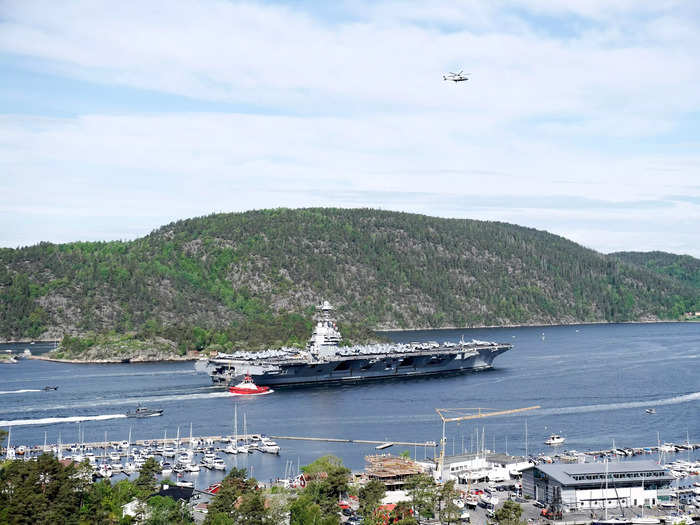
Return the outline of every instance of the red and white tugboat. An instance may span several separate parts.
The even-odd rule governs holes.
[[[257,395],[268,394],[274,392],[267,386],[257,386],[249,375],[246,375],[243,382],[237,384],[237,385],[229,387],[229,392],[235,395]]]

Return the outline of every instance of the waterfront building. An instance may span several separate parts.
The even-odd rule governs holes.
[[[388,454],[379,454],[366,456],[367,466],[365,470],[366,477],[370,480],[375,479],[381,481],[389,492],[403,489],[410,480],[417,475],[425,473],[426,469],[420,464],[408,458],[399,457]]]
[[[555,464],[545,464],[533,466],[523,471],[522,488],[524,497],[534,499],[545,505],[558,507],[565,512],[609,508],[615,508],[635,506],[654,506],[661,502],[669,500],[672,494],[671,484],[674,479],[666,469],[651,460],[613,463]]]
[[[481,453],[479,454],[467,454],[452,456],[446,456],[444,460],[443,472],[437,474],[445,481],[455,480],[464,484],[486,480],[498,482],[518,478],[523,470],[533,465],[526,458],[498,453]]]

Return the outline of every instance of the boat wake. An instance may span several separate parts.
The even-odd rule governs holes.
[[[109,398],[69,404],[39,405],[22,407],[21,411],[26,412],[52,410],[66,410],[84,408],[96,408],[102,406],[124,406],[142,404],[148,405],[171,401],[180,401],[217,398],[227,398],[232,396],[228,391],[217,391],[215,392],[174,394],[166,395],[159,395],[130,397],[114,399]],[[17,412],[17,407],[0,408],[0,413],[12,413]]]
[[[556,415],[606,411],[635,408],[645,408],[657,406],[673,405],[700,400],[700,392],[695,392],[663,399],[628,402],[567,407],[536,410],[536,415]]]
[[[5,391],[0,391],[0,394],[14,394],[32,392],[39,392],[42,390],[38,389],[19,389],[21,390]]]
[[[51,417],[50,418],[30,419],[14,420],[0,421],[0,427],[13,426],[38,425],[43,425],[59,423],[90,421],[97,421],[122,418],[126,418],[126,414],[103,414],[105,415],[89,416]]]

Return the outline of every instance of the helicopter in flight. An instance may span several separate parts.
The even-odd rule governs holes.
[[[461,69],[458,73],[450,72],[446,74],[443,75],[443,80],[446,81],[461,82],[469,80],[467,74],[464,74],[462,70]]]

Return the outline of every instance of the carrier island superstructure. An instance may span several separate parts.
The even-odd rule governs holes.
[[[444,343],[430,342],[401,344],[401,343],[341,346],[342,337],[337,327],[332,306],[326,300],[316,308],[318,312],[315,327],[305,350],[287,348],[257,352],[247,352],[241,351],[229,354],[219,354],[209,360],[208,371],[214,383],[228,384],[249,374],[257,385],[285,386],[326,383],[341,383],[411,376],[426,376],[483,370],[491,367],[495,357],[512,348],[512,344],[481,341],[476,340]]]

